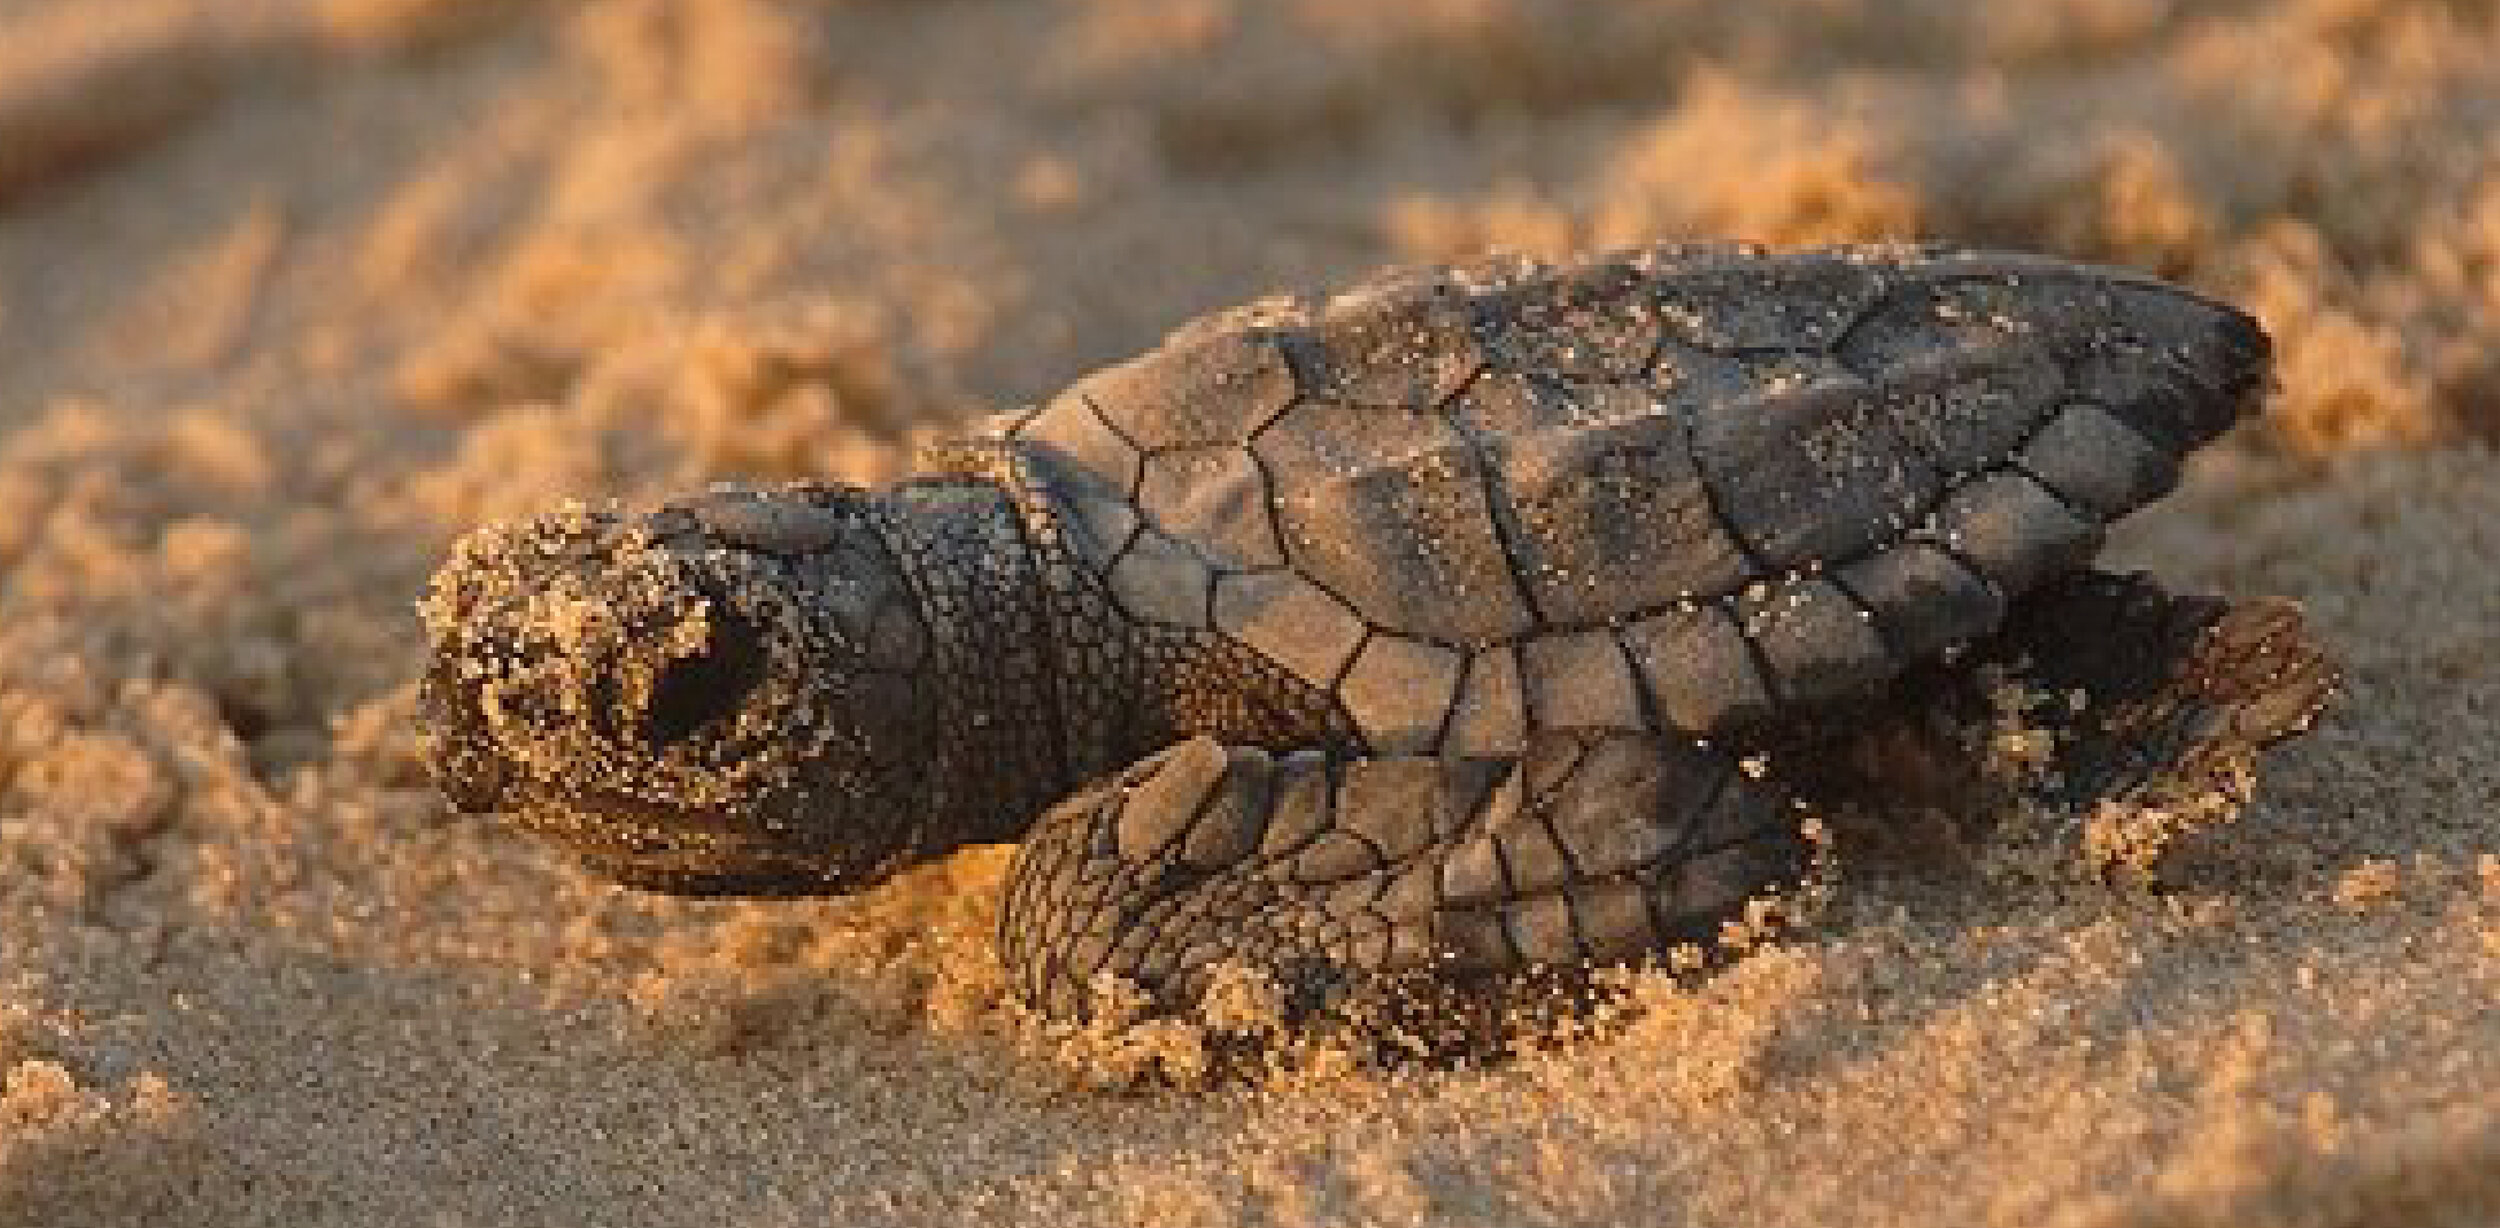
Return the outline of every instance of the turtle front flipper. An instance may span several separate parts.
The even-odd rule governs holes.
[[[1001,944],[1011,977],[1028,1000],[1055,1017],[1087,1019],[1099,994],[1124,982],[1162,1013],[1190,1013],[1228,968],[1264,977],[1285,1024],[1375,998],[1385,985],[1430,989],[1475,984],[1545,965],[1576,966],[1715,948],[1734,924],[1758,918],[1753,903],[1801,881],[1812,860],[1806,818],[1783,788],[1752,773],[1730,753],[1639,733],[1540,734],[1518,758],[1387,756],[1349,759],[1311,750],[1282,755],[1198,738],[1169,748],[1059,804],[1021,846],[1003,907]]]

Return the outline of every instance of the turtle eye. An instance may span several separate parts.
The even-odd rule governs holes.
[[[760,629],[742,619],[716,615],[706,642],[698,652],[671,660],[654,686],[644,717],[643,735],[652,751],[659,752],[732,715],[765,678],[767,662]]]

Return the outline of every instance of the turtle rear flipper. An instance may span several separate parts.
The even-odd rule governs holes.
[[[2331,698],[2339,673],[2292,603],[2274,598],[2245,602],[2171,594],[2146,577],[2085,570],[2054,578],[2015,602],[2000,630],[1953,658],[1925,663],[1876,701],[1765,739],[1771,762],[1860,849],[1968,847],[1973,839],[2026,842],[2002,824],[2013,813],[2045,814],[2055,831],[2081,828],[2084,858],[2098,872],[2145,866],[2178,834],[2229,820],[2250,798],[2258,754],[2309,727]]]
[[[2083,572],[2055,583],[2023,604],[1998,638],[1995,654],[2015,661],[2020,683],[2050,694],[2042,722],[2056,737],[2056,788],[2068,806],[2147,800],[2146,794],[2173,796],[2238,778],[2258,751],[2308,729],[2329,701],[2340,675],[2326,651],[2310,634],[2296,604],[2276,597],[2233,604],[2217,598],[2170,595],[2144,577]]]
[[[2015,603],[2001,629],[1952,660],[1927,663],[1871,708],[1838,714],[1774,745],[1774,756],[1808,799],[1838,821],[1850,844],[1931,848],[1938,838],[1971,854],[1970,840],[2022,849],[2044,834],[2079,832],[2083,861],[2097,875],[2146,870],[2178,835],[2227,822],[2251,799],[2255,760],[2268,746],[2306,730],[2331,698],[2339,673],[2292,603],[2275,598],[2246,602],[2170,594],[2145,576],[2080,571],[2051,580]]]
[[[2142,870],[2178,835],[2230,819],[2252,797],[2255,758],[2269,746],[2307,730],[2328,704],[2341,676],[2326,649],[2312,636],[2295,603],[2277,597],[2243,602],[2169,594],[2145,577],[2082,571],[2045,587],[2022,603],[1988,650],[2034,705],[2017,721],[2050,738],[2048,768],[2025,781],[2026,794],[2081,821],[2084,857],[2099,872]]]
[[[1807,822],[1782,785],[1753,772],[1727,751],[1648,734],[1575,731],[1539,735],[1519,757],[1281,755],[1201,738],[1178,744],[1084,790],[1046,814],[1019,851],[1002,910],[1001,945],[1013,981],[1044,1012],[1067,1019],[1100,1019],[1103,999],[1226,1026],[1208,1010],[1228,972],[1247,972],[1268,1000],[1254,1023],[1290,1025],[1325,1015],[1374,1035],[1420,1017],[1390,999],[1418,995],[1437,1003],[1498,1001],[1488,988],[1534,970],[1708,954],[1751,937],[1773,919],[1755,902],[1802,883],[1813,860]]]

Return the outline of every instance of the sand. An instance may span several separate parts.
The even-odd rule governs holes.
[[[2500,404],[2500,15],[2479,0],[1542,2],[834,0],[0,0],[0,1222],[11,1224],[2500,1224]],[[1993,875],[1946,856],[1854,866],[1824,923],[1693,984],[1648,975],[1595,1034],[1459,1070],[1314,1069],[1205,1087],[1136,1086],[1047,1050],[1007,1002],[988,927],[1005,850],[974,850],[856,899],[692,904],[612,890],[494,823],[449,815],[413,758],[414,595],[454,534],[572,497],[646,498],[718,477],[891,477],[924,436],[1050,390],[1208,307],[1494,245],[1546,253],[1689,235],[1772,242],[1941,236],[2136,264],[2250,305],[2281,340],[2273,418],[2199,459],[2180,495],[2127,527],[2116,553],[2179,584],[2298,597],[2348,665],[2347,697],[2318,731],[2271,757],[2256,808],[2133,888]]]

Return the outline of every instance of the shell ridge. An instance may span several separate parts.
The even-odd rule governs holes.
[[[1503,562],[1503,569],[1534,628],[1529,634],[1543,633],[1552,625],[1539,603],[1532,583],[1520,570],[1528,556],[1516,517],[1515,501],[1485,433],[1470,426],[1449,410],[1456,394],[1434,407],[1434,413],[1452,426],[1473,457],[1490,527]],[[1473,384],[1478,377],[1472,373],[1460,388]]]
[[[1151,450],[1143,446],[1115,417],[1105,411],[1091,393],[1080,388],[1071,390],[1079,402],[1103,427],[1138,456],[1139,462],[1132,466],[1122,494],[1124,499],[1133,505],[1137,502],[1143,487],[1145,468],[1142,459],[1151,454]]]
[[[1462,651],[1448,701],[1443,704],[1441,714],[1426,745],[1428,749],[1437,750],[1447,744],[1460,707],[1467,697],[1470,678],[1476,667],[1479,653]]]
[[[1696,479],[1695,484],[1702,497],[1703,509],[1721,535],[1727,538],[1756,580],[1762,579],[1770,571],[1758,547],[1746,536],[1740,532],[1728,510],[1719,475],[1715,473],[1705,450],[1697,443],[1702,436],[1699,406],[1689,399],[1677,398],[1673,402],[1674,409],[1682,418]]]
[[[2025,479],[2044,492],[2063,509],[2080,520],[2097,525],[2107,524],[2111,519],[2068,495],[2027,463],[2018,453],[2008,457],[2001,466],[2002,471]]]
[[[1911,655],[1903,652],[1896,636],[1876,609],[1839,568],[1827,568],[1823,576],[1870,628],[1886,654],[1898,667],[1909,660]]]
[[[1638,656],[1624,638],[1622,622],[1618,621],[1607,629],[1631,685],[1635,705],[1644,728],[1663,733],[1677,728],[1660,709],[1645,678]]]

